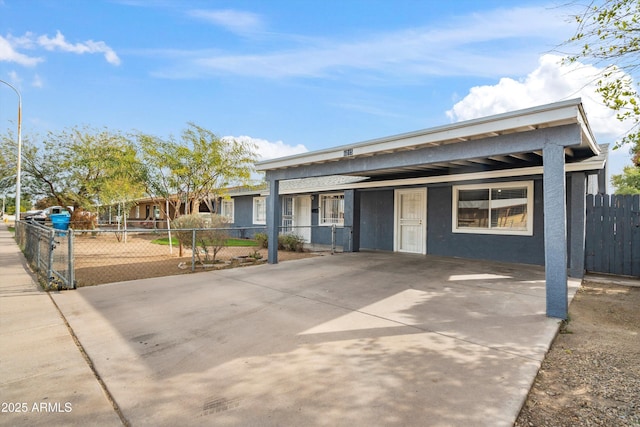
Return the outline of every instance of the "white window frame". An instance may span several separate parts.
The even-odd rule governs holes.
[[[339,226],[344,226],[344,193],[328,193],[324,194],[319,194],[319,217],[318,222],[320,226],[330,226],[334,225]],[[328,220],[323,216],[324,210],[324,205],[328,199],[334,200],[336,198],[343,201],[339,204],[338,211],[338,216],[337,221],[332,221]]]
[[[454,185],[452,188],[452,233],[458,233],[485,234],[533,236],[534,198],[534,181],[516,181],[514,182],[506,182],[466,185]],[[497,188],[527,188],[527,209],[526,230],[517,230],[505,228],[491,228],[491,207],[489,207],[489,214],[487,227],[458,227],[458,206],[459,192],[462,190],[488,190],[491,195],[491,190]]]
[[[266,224],[266,197],[253,197],[253,224],[258,224],[262,225]]]
[[[220,215],[226,218],[230,223],[234,223],[234,214],[235,210],[234,203],[234,199],[222,199],[221,202],[220,211]]]

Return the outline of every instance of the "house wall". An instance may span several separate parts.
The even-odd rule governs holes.
[[[452,198],[453,190],[451,185],[429,187],[427,194],[427,254],[511,262],[544,265],[544,239],[543,196],[542,181],[538,178],[534,183],[534,213],[533,236],[499,235],[459,233],[452,233]]]
[[[234,197],[234,220],[233,227],[253,227],[253,196],[240,196],[238,197]]]
[[[361,192],[360,197],[360,205],[361,209],[360,216],[360,249],[383,250],[393,251],[394,227],[394,189],[383,189],[385,190],[365,191]]]
[[[311,241],[313,244],[324,245],[332,245],[332,226],[319,226],[319,205],[320,193],[314,193],[311,207],[312,210],[311,215]],[[343,227],[336,227],[336,235],[335,237],[336,245],[341,246],[343,241],[344,231]]]

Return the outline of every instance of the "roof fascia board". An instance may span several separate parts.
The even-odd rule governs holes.
[[[550,127],[574,123],[579,123],[584,126],[587,120],[583,117],[580,100],[576,99],[558,103],[481,118],[409,133],[382,138],[286,157],[259,162],[256,166],[257,170],[264,171],[321,162],[336,161],[345,158],[344,154],[346,150],[352,150],[354,157],[404,149],[410,149],[425,145],[439,145],[448,141],[463,141],[492,134],[498,134],[520,129],[529,129],[534,130],[540,126]]]
[[[461,143],[419,148],[412,151],[403,151],[381,154],[374,156],[350,158],[340,162],[303,164],[296,167],[278,169],[266,171],[266,180],[281,180],[332,175],[347,175],[366,174],[371,171],[412,167],[437,163],[444,163],[459,160],[487,157],[542,150],[547,142],[567,146],[573,146],[581,141],[581,127],[575,124],[560,127],[539,129],[536,133],[524,132],[463,142]]]

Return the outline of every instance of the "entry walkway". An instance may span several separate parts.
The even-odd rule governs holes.
[[[52,426],[59,425],[82,426],[113,426],[122,425],[121,421],[75,342],[71,333],[49,294],[40,290],[29,271],[24,258],[7,227],[7,223],[0,223],[0,403],[0,426]]]

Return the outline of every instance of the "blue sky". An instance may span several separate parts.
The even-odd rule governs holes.
[[[560,65],[558,46],[575,31],[567,1],[433,0],[241,0],[227,1],[165,0],[0,0],[0,78],[19,88],[23,99],[23,133],[39,134],[80,125],[124,131],[139,131],[164,137],[180,134],[190,120],[220,135],[255,140],[264,159],[341,145],[581,96],[599,143],[611,143],[622,136],[629,126],[618,123],[594,92],[591,82],[598,69],[588,63],[570,67]],[[0,130],[16,126],[16,96],[6,87],[0,87]],[[617,150],[610,161],[615,174],[628,160],[627,150]]]

